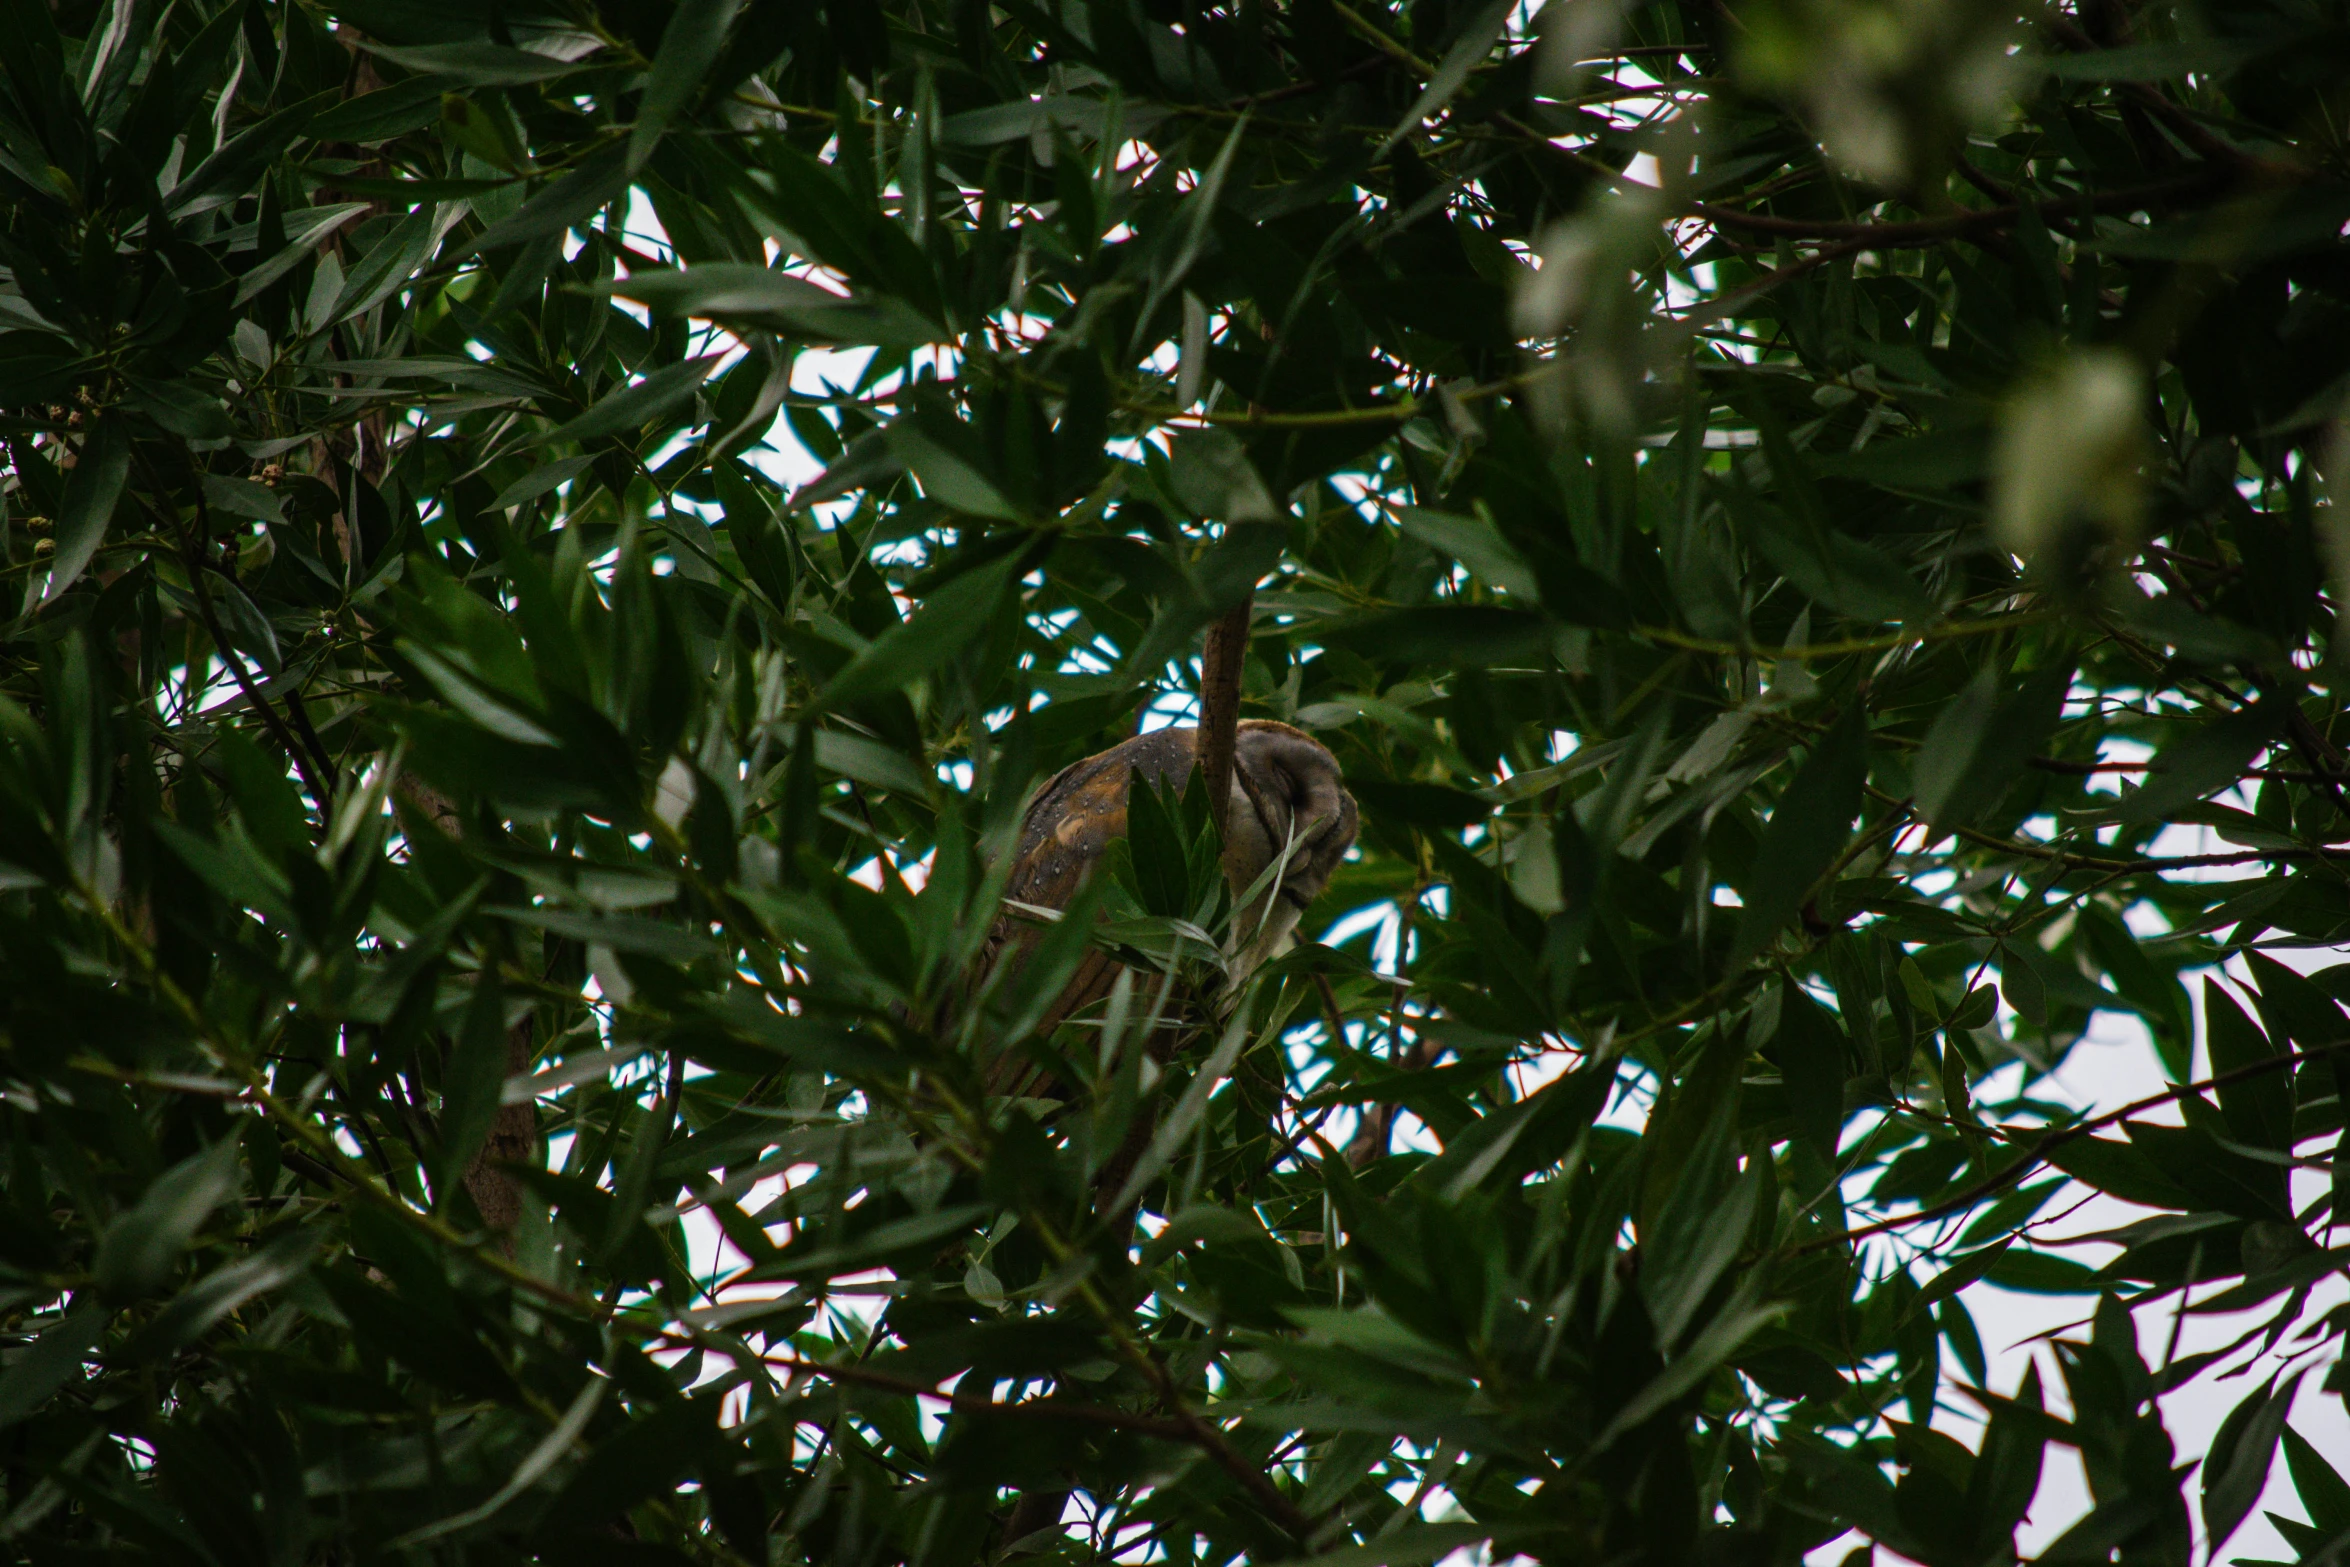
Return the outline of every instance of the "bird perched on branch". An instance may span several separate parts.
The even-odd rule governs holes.
[[[1232,782],[1225,822],[1224,874],[1236,900],[1280,860],[1279,870],[1251,902],[1234,913],[1231,968],[1236,979],[1284,948],[1306,907],[1320,894],[1356,838],[1359,818],[1335,757],[1321,743],[1287,724],[1248,719],[1237,725]],[[1199,760],[1200,730],[1183,727],[1151,731],[1073,764],[1049,781],[1026,812],[1005,897],[1014,904],[1064,909],[1112,842],[1126,835],[1129,793],[1134,779],[1179,791]],[[1108,994],[1120,965],[1106,953],[1089,953],[1039,1027],[1043,1033]],[[990,943],[989,964],[1021,961],[1041,930],[1034,922],[1007,916]]]

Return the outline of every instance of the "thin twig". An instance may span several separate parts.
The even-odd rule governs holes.
[[[2227,175],[2224,169],[2208,167],[2167,181],[2104,192],[2043,199],[2033,203],[1974,209],[1932,218],[1892,221],[1834,221],[1754,213],[1704,202],[1688,202],[1685,213],[1716,224],[1795,239],[1861,241],[1865,247],[1902,248],[1934,243],[1984,230],[2010,227],[2030,208],[2047,221],[2088,211],[2126,212],[2206,191]]]
[[[279,745],[285,750],[319,807],[322,821],[333,803],[332,774],[320,769],[246,671],[241,657],[230,646],[209,589],[207,574],[213,568],[205,561],[203,547],[213,536],[207,501],[199,484],[195,491],[195,505],[202,541],[183,537],[181,555],[208,635],[239,688]],[[158,495],[170,493],[143,455],[139,459]]]
[[[1962,1192],[1909,1214],[1880,1220],[1830,1236],[1824,1236],[1778,1251],[1779,1256],[1801,1255],[1926,1222],[1967,1209],[2021,1180],[2025,1175],[2047,1163],[2050,1151],[2174,1100],[2350,1050],[2350,1040],[2309,1050],[2285,1052],[2202,1080],[2171,1086],[2162,1092],[2041,1137],[2016,1162]],[[2022,1135],[2011,1129],[1995,1126],[1985,1128],[2013,1144],[2020,1143]]]

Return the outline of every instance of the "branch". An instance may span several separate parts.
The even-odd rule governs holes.
[[[1866,241],[1849,240],[1823,246],[1809,255],[1790,260],[1727,292],[1697,301],[1686,311],[1672,319],[1681,326],[1701,326],[1723,317],[1733,315],[1748,302],[1789,280],[1823,264],[1868,249]]]
[[[286,751],[319,807],[322,823],[329,819],[333,802],[332,775],[324,757],[314,761],[250,677],[240,656],[233,650],[220,623],[208,586],[207,573],[213,569],[204,557],[204,548],[213,538],[208,505],[200,483],[194,489],[196,514],[203,541],[183,540],[183,559],[207,634],[240,689],[279,745]],[[160,493],[169,494],[151,466],[147,475]]]
[[[1798,239],[1859,241],[1867,247],[1901,248],[1931,244],[1983,230],[2010,227],[2029,206],[2045,220],[2078,214],[2085,208],[2100,212],[2127,211],[2206,191],[2227,177],[2223,168],[2208,167],[2168,181],[2110,191],[1972,210],[1941,217],[1890,222],[1830,221],[1753,213],[1705,202],[1689,202],[1684,211],[1718,225]]]
[[[251,1102],[302,1146],[297,1150],[356,1197],[389,1214],[451,1252],[458,1253],[512,1285],[590,1320],[607,1320],[614,1314],[611,1306],[573,1294],[466,1237],[433,1214],[421,1212],[368,1178],[361,1166],[306,1114],[288,1105],[270,1087],[266,1072],[245,1060],[215,1033],[211,1018],[164,969],[147,943],[126,925],[113,907],[87,887],[76,888],[82,904],[137,966],[144,981],[165,1001],[216,1067],[241,1079]]]
[[[2128,99],[2153,113],[2186,145],[2208,160],[2237,167],[2246,172],[2271,179],[2294,181],[2307,177],[2305,170],[2247,152],[2213,133],[2188,111],[2145,82],[2124,82],[2112,84]],[[2051,37],[2075,54],[2092,55],[2103,52],[2104,46],[2062,15],[2050,15],[2043,23]]]
[[[1253,609],[1253,589],[1227,614],[1208,628],[1203,648],[1201,679],[1201,712],[1198,743],[1199,764],[1205,777],[1211,810],[1221,832],[1225,826],[1233,777],[1241,677]]]
[[[2079,869],[2121,874],[2137,874],[2289,861],[2350,862],[2350,848],[2290,847],[2190,855],[2117,858],[2084,854],[2049,845],[2004,838],[1959,825],[1929,841],[1948,835],[1985,849]],[[1909,808],[1911,804],[1873,785],[1866,785],[1867,796],[1880,802]]]
[[[2174,1100],[2350,1050],[2350,1040],[2309,1050],[2286,1052],[2202,1080],[2172,1086],[2158,1094],[2041,1137],[2014,1164],[1954,1196],[1906,1215],[1889,1218],[1783,1249],[1776,1256],[1797,1256],[1937,1219],[1964,1210],[2020,1181],[2025,1175],[2047,1163],[2051,1150]],[[2020,1135],[2007,1127],[1986,1128],[2012,1143],[2020,1142]]]
[[[1172,1420],[1095,1405],[1063,1403],[1050,1398],[1004,1403],[983,1396],[941,1391],[934,1384],[864,1368],[806,1360],[786,1355],[763,1355],[762,1362],[789,1370],[908,1395],[941,1400],[959,1411],[1065,1421],[1193,1445],[1228,1472],[1268,1515],[1302,1545],[1313,1535],[1313,1523],[1274,1485],[1263,1471],[1238,1455],[1215,1427],[1178,1400],[1174,1404],[1184,1418]]]

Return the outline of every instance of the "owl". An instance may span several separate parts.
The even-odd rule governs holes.
[[[1356,840],[1359,815],[1333,754],[1300,730],[1273,721],[1245,720],[1237,726],[1233,776],[1225,827],[1224,873],[1236,899],[1286,852],[1286,862],[1268,886],[1234,915],[1231,971],[1236,979],[1285,948],[1298,922]],[[1185,726],[1146,733],[1071,765],[1047,783],[1025,815],[1005,896],[1010,902],[1058,909],[1066,906],[1109,846],[1126,832],[1129,790],[1134,779],[1179,790],[1198,761],[1199,731]],[[1109,993],[1120,964],[1099,950],[1089,952],[1039,1026],[1045,1032]],[[1036,923],[1007,915],[991,939],[989,966],[1022,962],[1042,931]]]

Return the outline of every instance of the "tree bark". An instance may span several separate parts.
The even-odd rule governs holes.
[[[1253,590],[1233,609],[1209,627],[1204,641],[1201,678],[1200,763],[1209,791],[1209,801],[1220,831],[1225,823],[1233,777],[1241,680],[1253,610]]]

